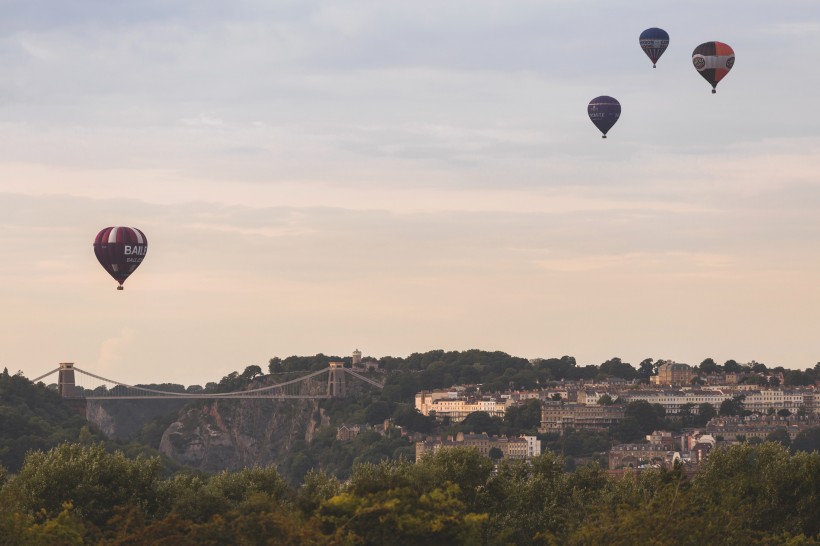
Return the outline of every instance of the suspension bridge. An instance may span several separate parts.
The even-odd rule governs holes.
[[[327,368],[316,371],[311,371],[297,377],[292,377],[296,372],[285,374],[291,378],[275,383],[275,375],[262,376],[261,380],[255,380],[255,384],[268,383],[261,386],[228,392],[215,392],[209,389],[204,389],[195,391],[173,392],[156,388],[130,385],[94,374],[76,367],[73,363],[61,363],[59,367],[32,380],[35,384],[57,373],[57,389],[62,398],[77,400],[91,400],[192,399],[319,399],[342,398],[347,396],[348,390],[345,378],[349,377],[381,390],[384,384],[369,377],[360,372],[343,366],[341,362],[331,362]]]

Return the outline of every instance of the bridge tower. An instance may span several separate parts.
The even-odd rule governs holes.
[[[329,366],[327,390],[327,395],[330,397],[335,397],[342,398],[346,396],[345,381],[345,372],[343,366],[343,362],[329,362]]]
[[[58,374],[58,392],[68,406],[79,415],[87,419],[87,402],[83,395],[77,390],[75,382],[75,372],[73,363],[60,363]]]
[[[77,398],[78,395],[75,383],[74,364],[65,362],[59,364],[58,383],[58,391],[62,398]]]

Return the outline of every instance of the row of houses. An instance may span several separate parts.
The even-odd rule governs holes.
[[[510,459],[527,460],[541,454],[541,442],[534,436],[507,437],[503,436],[490,436],[485,433],[476,434],[459,432],[456,436],[443,437],[439,436],[416,442],[416,461],[431,453],[435,453],[441,450],[456,447],[468,447],[477,449],[483,456],[492,457],[492,449],[498,449],[499,458]]]
[[[670,468],[676,464],[680,464],[690,470],[697,469],[708,457],[718,444],[716,436],[700,431],[693,430],[677,435],[662,431],[657,431],[647,437],[648,443],[621,444],[613,446],[607,454],[608,466],[610,471],[630,468],[635,469],[650,467],[659,467]]]
[[[600,429],[606,428],[623,417],[623,405],[607,405],[598,403],[605,397],[626,402],[641,400],[660,405],[668,415],[678,415],[686,408],[692,415],[697,414],[701,404],[709,403],[717,411],[723,402],[742,396],[744,409],[761,414],[772,413],[785,409],[793,414],[810,415],[820,415],[820,396],[813,387],[799,388],[740,389],[723,386],[719,387],[650,388],[581,388],[574,390],[548,390],[524,392],[516,391],[491,395],[481,395],[475,392],[469,392],[463,388],[437,391],[423,391],[415,395],[415,407],[421,413],[428,416],[433,415],[439,420],[447,419],[452,423],[458,423],[471,413],[481,411],[495,417],[503,417],[509,407],[520,404],[529,399],[538,399],[542,401],[542,428],[544,432],[563,430],[569,428],[581,428]]]

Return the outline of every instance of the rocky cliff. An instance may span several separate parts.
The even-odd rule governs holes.
[[[179,418],[166,429],[159,446],[161,452],[181,464],[208,472],[239,469],[256,465],[265,466],[282,462],[295,442],[301,440],[309,442],[315,429],[325,421],[317,400],[252,400],[212,400],[184,411]]]

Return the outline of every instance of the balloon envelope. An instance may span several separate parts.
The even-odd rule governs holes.
[[[621,106],[619,102],[612,97],[606,96],[599,96],[592,100],[588,106],[588,114],[591,120],[602,133],[602,138],[606,138],[606,134],[619,119],[621,111]]]
[[[98,260],[105,270],[119,283],[118,290],[122,290],[122,285],[129,276],[142,262],[147,252],[147,239],[141,230],[129,227],[106,227],[98,233],[93,244],[95,254]]]
[[[732,48],[728,45],[721,42],[714,41],[701,44],[694,49],[692,57],[692,61],[695,68],[701,75],[705,79],[712,85],[712,93],[715,93],[717,84],[724,78],[733,67],[735,60],[735,54]]]
[[[639,41],[640,46],[652,62],[654,68],[658,60],[667,48],[669,43],[669,36],[667,32],[662,29],[653,27],[645,30],[640,34]]]

